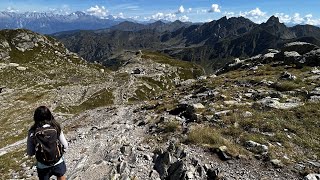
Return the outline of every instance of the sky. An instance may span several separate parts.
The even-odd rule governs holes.
[[[265,22],[270,16],[274,15],[279,17],[280,21],[289,24],[308,24],[320,26],[320,0],[232,0],[158,0],[0,0],[0,11],[21,12],[51,12],[59,14],[69,14],[76,11],[80,11],[103,18],[105,18],[109,15],[122,18],[130,18],[138,21],[159,20],[161,19],[171,21],[177,20],[195,22],[206,22],[219,19],[224,16],[233,17],[243,16],[257,23]]]

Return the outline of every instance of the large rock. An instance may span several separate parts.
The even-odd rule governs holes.
[[[280,79],[289,80],[293,80],[297,79],[297,77],[286,71],[282,73],[281,72]]]
[[[250,140],[246,142],[245,145],[247,149],[256,153],[267,153],[269,148],[268,147],[268,146],[255,142],[251,140]]]
[[[177,115],[186,119],[187,123],[188,122],[196,121],[198,117],[197,116],[195,112],[195,107],[191,105],[187,104],[179,104],[176,108],[170,111],[169,113],[173,115]]]
[[[1,50],[0,48],[0,60],[7,59],[9,56],[9,52],[7,51]]]
[[[308,101],[313,102],[320,102],[320,87],[316,87],[316,88],[311,91],[310,90]]]
[[[282,47],[282,51],[294,51],[300,54],[304,54],[309,52],[319,47],[315,45],[310,43],[304,42],[293,42],[285,44],[283,48]]]
[[[279,98],[273,98],[267,97],[263,99],[262,99],[256,102],[259,104],[265,107],[268,107],[278,109],[290,109],[298,107],[304,104],[300,102],[292,102],[280,103],[278,99]]]
[[[296,64],[298,63],[300,59],[299,59],[301,56],[298,52],[294,51],[286,51],[282,54],[284,55],[284,59],[283,59],[285,64]]]
[[[320,174],[308,174],[305,178],[304,176],[304,180],[320,180]]]
[[[320,66],[320,49],[315,49],[317,50],[313,50],[309,52],[304,55],[305,60],[305,64],[311,66]]]

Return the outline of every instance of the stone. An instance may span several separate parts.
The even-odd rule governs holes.
[[[289,80],[293,80],[297,79],[297,77],[286,71],[284,72],[282,72],[280,76],[280,79]]]
[[[122,174],[127,171],[128,165],[129,164],[125,161],[123,161],[119,164],[118,164],[117,168],[117,172],[120,174]]]
[[[135,68],[137,69],[132,70],[131,74],[141,74],[142,72],[143,71],[138,68]]]
[[[211,168],[207,170],[207,175],[208,179],[213,180],[221,179],[223,177],[223,173],[221,172],[219,168],[213,169]]]
[[[281,52],[279,50],[273,49],[268,49],[268,53],[274,53],[275,54]]]
[[[200,80],[206,80],[207,78],[207,76],[201,76],[196,79]]]
[[[276,53],[269,52],[269,53],[263,55],[263,59],[270,59],[274,58],[274,56]]]
[[[313,166],[318,167],[316,168],[320,168],[320,162],[313,161],[309,161],[307,162]]]
[[[227,152],[228,148],[225,146],[220,146],[220,147],[216,149],[216,152],[220,159],[224,161],[229,160],[233,159],[232,158],[232,156]]]
[[[220,111],[215,113],[215,116],[222,117],[220,116],[225,116],[229,114],[230,114],[231,110],[223,110],[225,111]]]
[[[303,178],[305,179],[303,180],[319,180],[320,178],[320,174],[318,174],[312,173],[314,174],[309,174]]]
[[[156,179],[154,180],[159,179],[160,180],[160,178],[159,174],[156,170],[152,170],[149,175],[150,179]]]
[[[307,52],[304,56],[306,62],[305,63],[306,65],[315,66],[320,66],[320,49],[315,49],[317,50],[313,50],[308,53]]]
[[[167,169],[169,166],[172,160],[172,158],[170,154],[171,153],[165,152],[164,153],[158,154],[156,156],[154,162],[154,168],[159,174],[161,179],[162,179],[168,175],[168,173]]]
[[[234,100],[230,100],[228,101],[224,101],[224,104],[229,105],[238,105],[239,103],[239,102]]]
[[[248,141],[247,140],[245,144],[247,148],[247,149],[253,151],[257,153],[263,153],[268,152],[269,148],[268,150],[268,146],[260,144],[260,143],[255,142],[251,140]]]
[[[11,67],[18,67],[20,65],[16,63],[9,63],[8,66]]]
[[[15,68],[20,71],[24,71],[28,69],[25,67],[19,66]]]
[[[277,159],[274,159],[270,160],[270,161],[274,167],[275,166],[277,168],[283,167],[283,165],[281,161],[282,160]]]
[[[254,116],[253,115],[251,112],[247,111],[243,113],[242,112],[242,116],[245,118]]]
[[[315,103],[320,102],[320,96],[310,96],[308,100],[310,102]]]
[[[120,152],[125,155],[131,155],[132,151],[132,147],[128,145],[124,145],[120,148]]]
[[[169,114],[173,115],[177,115],[181,117],[184,117],[188,123],[189,122],[196,121],[198,117],[195,113],[195,108],[192,106],[188,104],[186,104],[182,103],[184,104],[179,104],[176,108],[170,111],[169,110]],[[201,106],[200,104],[199,106]]]
[[[278,99],[279,98],[273,98],[267,97],[262,99],[258,101],[257,102],[257,103],[262,105],[262,106],[278,109],[290,109],[298,107],[303,105],[303,103],[301,102],[297,102],[293,103],[293,102],[280,103]]]
[[[205,107],[203,104],[199,103],[195,104],[193,104],[193,108],[196,109],[204,109]]]
[[[311,90],[309,94],[314,95],[320,95],[320,87],[318,87],[314,88],[312,91]]]
[[[316,74],[320,74],[320,71],[317,67],[313,67],[311,71],[311,73]]]
[[[301,60],[301,56],[298,52],[294,51],[282,51],[281,53],[275,54],[274,59],[276,61],[281,64],[291,65],[294,64],[302,64],[299,61]]]
[[[150,155],[145,154],[144,156],[143,156],[145,160],[151,161],[152,159]]]
[[[168,175],[166,179],[173,180],[182,179],[186,179],[186,171],[187,173],[186,167],[183,162],[182,160],[179,160],[170,165],[170,167],[168,169]]]

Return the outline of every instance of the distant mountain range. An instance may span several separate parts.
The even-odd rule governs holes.
[[[126,20],[121,18],[116,18],[112,16],[108,16],[108,17],[104,19],[78,11],[67,15],[62,15],[51,13],[25,12],[27,13],[2,12],[0,12],[0,29],[15,29],[22,28],[31,30],[40,33],[45,34],[49,34],[58,32],[62,31],[79,30],[93,30],[97,29],[108,28]]]
[[[257,24],[243,17],[222,18],[218,20],[202,24],[188,24],[178,21],[171,23],[166,23],[156,22],[152,24],[143,24],[128,22],[121,23],[108,29],[93,31],[66,32],[53,35],[62,41],[68,49],[79,54],[84,58],[90,61],[97,61],[108,64],[111,60],[113,56],[123,50],[132,50],[147,49],[160,51],[182,60],[196,62],[204,67],[209,71],[219,68],[236,57],[249,57],[266,52],[270,48],[277,48],[281,47],[286,43],[296,41],[302,41],[320,45],[320,28],[309,25],[300,25],[289,27],[280,22],[277,17],[271,16],[266,23]]]

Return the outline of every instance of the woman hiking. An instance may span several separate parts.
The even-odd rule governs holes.
[[[49,109],[45,106],[40,106],[35,110],[34,115],[34,123],[28,132],[27,143],[27,155],[31,156],[35,155],[37,162],[36,164],[38,176],[40,180],[49,180],[52,175],[56,176],[58,180],[65,180],[66,166],[62,155],[63,155],[64,150],[68,148],[68,144],[63,133],[59,124],[54,118],[52,114]]]

